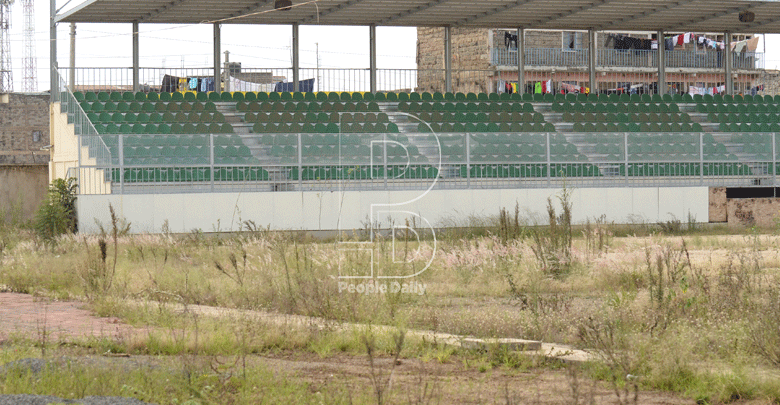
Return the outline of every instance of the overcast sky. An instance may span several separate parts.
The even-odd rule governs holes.
[[[212,25],[177,25],[141,24],[140,29],[140,67],[195,68],[207,68],[213,65]],[[368,27],[335,27],[301,26],[300,31],[301,67],[317,67],[317,45],[318,43],[320,68],[367,68],[369,64]],[[291,28],[287,26],[247,26],[224,24],[222,30],[222,51],[230,51],[230,61],[242,62],[242,67],[261,68],[289,68],[291,64]],[[132,63],[131,24],[77,24],[76,67],[129,67]],[[378,68],[412,69],[416,67],[416,28],[379,27],[377,31],[378,55]],[[49,90],[49,1],[35,0],[35,41],[37,60],[38,91]],[[22,3],[18,0],[12,7],[12,19],[10,36],[14,89],[21,92],[23,79],[24,33]],[[61,66],[69,66],[70,39],[69,24],[60,24],[58,30],[58,61]],[[767,36],[767,69],[780,68],[780,35]],[[82,0],[73,0],[64,10],[80,4]],[[758,48],[759,52],[764,50],[763,39]],[[58,6],[65,4],[65,0],[58,0]]]

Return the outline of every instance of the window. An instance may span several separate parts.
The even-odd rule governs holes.
[[[564,49],[578,49],[582,47],[582,40],[579,32],[563,31],[563,37],[561,47]]]
[[[574,32],[566,31],[562,33],[562,47],[564,50],[571,49],[583,49],[583,33],[579,32]]]

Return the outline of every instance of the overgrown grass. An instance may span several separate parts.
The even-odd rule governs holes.
[[[779,279],[780,257],[775,233],[751,229],[728,234],[722,229],[681,223],[613,225],[599,218],[580,226],[571,224],[563,201],[561,214],[551,207],[547,218],[554,226],[523,219],[518,211],[503,211],[495,218],[473,218],[469,227],[451,231],[439,240],[432,266],[413,279],[426,285],[425,294],[366,294],[339,292],[339,275],[361,275],[371,268],[372,254],[365,250],[346,250],[338,243],[312,240],[298,234],[273,233],[247,223],[240,233],[215,238],[196,232],[186,235],[124,235],[121,219],[115,218],[102,236],[61,235],[44,251],[31,233],[0,231],[0,283],[12,290],[63,299],[85,299],[99,315],[120,317],[143,331],[119,341],[97,340],[79,342],[81,348],[98,352],[174,357],[191,370],[206,370],[197,358],[228,357],[236,364],[246,364],[251,355],[301,351],[325,357],[343,354],[411,357],[444,363],[459,360],[468,369],[547,370],[559,367],[510,352],[469,353],[407,335],[401,351],[390,333],[338,327],[347,322],[487,337],[526,338],[573,345],[601,356],[601,361],[584,369],[583,375],[609,385],[620,403],[640,402],[644,390],[664,390],[706,403],[723,403],[741,399],[780,401],[780,311],[776,291]],[[301,394],[301,402],[316,401],[306,386],[291,382],[273,387],[244,379],[225,389],[213,381],[213,373],[191,386],[177,384],[183,391],[160,396],[155,385],[138,380],[129,385],[141,395],[164,403],[229,395],[240,404],[262,399],[252,387],[285,398],[287,390]],[[394,240],[386,235],[367,245],[373,252],[375,275],[402,275],[418,273],[425,263],[408,259],[431,254],[431,240],[416,241],[407,233],[398,233]],[[387,385],[379,375],[373,387],[358,391],[358,397],[343,397],[355,387],[329,387],[328,398],[338,401],[379,402]],[[264,319],[254,312],[231,312],[221,308],[217,318],[198,311],[199,305],[283,315],[303,315],[331,321],[326,325]],[[10,392],[33,382],[21,374],[7,385]],[[92,393],[88,380],[69,382]],[[251,372],[268,377],[267,370],[258,369]],[[125,388],[110,385],[114,394]]]

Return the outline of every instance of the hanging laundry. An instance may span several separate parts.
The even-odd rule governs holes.
[[[562,82],[559,85],[561,89],[562,93],[582,93],[584,92],[584,88],[578,85],[572,83]]]
[[[512,91],[514,93],[518,93],[518,84],[516,83],[511,83]]]
[[[230,84],[230,91],[251,92],[268,92],[273,91],[273,84],[263,84],[244,81],[233,77],[231,77]]]
[[[160,91],[163,92],[173,92],[177,90],[179,78],[174,76],[169,75],[165,74],[163,78]]]
[[[535,82],[534,93],[537,94],[542,94],[542,84],[541,82],[537,82],[536,84]]]
[[[518,37],[516,34],[512,34],[508,32],[505,32],[504,39],[505,47],[510,48],[512,48],[513,43],[515,48],[519,47],[518,46]]]
[[[684,45],[684,35],[678,35],[674,38],[676,38],[676,44],[677,46],[681,46]]]
[[[759,38],[760,37],[756,36],[746,41],[748,42],[747,43],[747,47],[746,52],[756,52],[759,40]]]
[[[188,84],[188,90],[197,90],[198,86],[198,78],[193,78],[190,78]]]
[[[652,40],[651,46],[651,50],[657,50],[658,48],[658,41],[656,40]]]
[[[685,44],[687,44],[691,42],[692,34],[690,33],[685,33],[683,39],[684,37],[683,42]]]
[[[185,91],[188,89],[188,85],[189,79],[187,78],[179,78],[178,87],[178,91]]]
[[[674,49],[674,42],[673,38],[668,38],[666,39],[665,40],[665,50],[669,51]]]
[[[200,91],[205,92],[211,91],[215,91],[214,78],[208,77],[210,78],[204,78],[201,82],[201,86]]]
[[[294,82],[277,82],[274,86],[274,92],[294,92]],[[314,79],[299,80],[299,92],[312,92],[314,88]]]

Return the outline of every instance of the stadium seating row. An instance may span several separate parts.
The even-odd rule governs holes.
[[[765,123],[721,123],[719,126],[720,132],[780,132],[780,123],[771,123],[773,124]]]
[[[770,113],[775,114],[780,112],[780,105],[772,104],[716,104],[702,103],[695,106],[695,111],[699,113]]]
[[[352,101],[342,102],[337,101],[335,102],[239,102],[236,106],[237,110],[243,112],[341,112],[380,112],[377,102],[350,102]]]
[[[701,103],[717,103],[780,104],[780,96],[724,95],[697,95],[621,94],[543,94],[451,93],[409,93],[315,92],[302,93],[298,92],[269,93],[261,92],[197,92],[151,93],[137,92],[77,92],[72,93],[77,101],[166,101],[208,101],[252,101],[257,100],[304,101],[420,101],[506,101],[510,100],[521,101],[551,101],[608,102]]]
[[[595,122],[618,123],[690,123],[691,119],[687,114],[681,113],[588,113],[575,113],[567,112],[562,115],[562,120],[566,122]]]
[[[158,113],[125,113],[117,112],[113,113],[103,112],[98,114],[90,112],[86,115],[92,123],[114,123],[118,124],[125,123],[184,123],[188,122],[197,123],[224,123],[225,119],[224,115],[218,112],[212,113],[207,112],[199,113],[175,113],[167,112],[162,114]]]
[[[676,104],[656,103],[625,103],[621,102],[615,103],[559,103],[555,102],[551,107],[554,112],[574,112],[597,113],[679,113],[679,108]]]
[[[499,103],[477,102],[398,102],[398,111],[414,114],[428,112],[512,112],[517,113],[524,112],[529,113],[534,112],[534,106],[530,103],[517,103],[503,102]]]
[[[80,103],[81,108],[87,113],[92,112],[136,112],[134,113],[143,112],[149,113],[156,112],[205,112],[217,112],[216,105],[212,102],[200,103],[202,102],[195,102],[191,103],[185,102],[180,103],[174,102],[162,103],[164,102],[143,102],[145,103],[133,102],[129,103],[123,102],[115,103],[111,101],[105,102],[91,102],[85,101]]]
[[[252,133],[328,133],[332,134],[339,133],[399,133],[396,123],[343,123],[339,124],[331,123],[319,123],[315,124],[309,123],[287,123],[259,122],[252,127]]]
[[[709,113],[708,118],[709,121],[717,123],[776,123],[780,122],[780,116],[776,114],[756,113]]]
[[[213,173],[209,167],[152,167],[136,168],[132,167],[124,169],[124,181],[128,183],[170,183],[193,182],[267,181],[270,177],[268,170],[258,166],[243,167],[239,166],[223,167],[214,167]],[[602,171],[598,166],[586,163],[557,163],[547,164],[530,162],[528,163],[477,163],[469,165],[459,165],[459,173],[462,178],[544,178],[548,176],[562,178],[585,177],[603,177]],[[616,175],[635,177],[713,176],[741,176],[753,174],[750,166],[738,163],[709,163],[702,165],[695,163],[630,163],[613,165]],[[297,166],[283,167],[282,171],[288,180],[296,181],[351,180],[377,180],[385,178],[385,165],[321,165],[319,166],[303,166],[300,171]],[[387,179],[430,179],[438,177],[438,168],[429,164],[414,163],[410,165],[404,163],[387,165]],[[120,168],[113,168],[111,172],[111,181],[120,182]],[[237,161],[230,165],[243,165],[245,162]],[[201,163],[190,163],[196,165]]]
[[[251,123],[257,122],[264,123],[347,123],[355,122],[376,123],[390,123],[388,115],[384,113],[328,113],[324,112],[316,113],[313,112],[305,113],[298,112],[294,113],[287,112],[281,113],[276,112],[264,113],[265,112],[255,113],[249,112],[244,115],[244,121]]]
[[[544,123],[544,116],[539,113],[514,113],[494,112],[490,113],[480,112],[458,112],[454,113],[448,112],[423,112],[416,115],[420,120],[430,123],[441,123],[446,122],[453,123],[457,122],[464,123],[501,123],[524,122],[529,122]]]
[[[536,123],[526,122],[500,123],[486,123],[484,122],[476,123],[469,122],[464,124],[459,122],[453,123],[445,122],[443,123],[431,123],[427,125],[423,123],[418,124],[418,132],[423,133],[429,133],[432,131],[435,133],[452,133],[475,132],[555,132],[555,127],[550,123]]]
[[[123,137],[123,146],[142,146],[149,147],[158,146],[162,147],[167,146],[204,146],[208,147],[211,141],[209,135],[130,135]],[[213,135],[213,144],[216,146],[244,146],[243,142],[239,136],[234,134],[223,134],[219,135]],[[100,137],[108,147],[118,146],[119,136],[113,136],[105,135]]]
[[[96,124],[95,129],[99,135],[108,134],[231,134],[235,131],[230,123],[214,123],[208,124],[202,123],[196,124],[192,123],[180,124],[182,123],[169,124],[163,123],[159,124],[149,123],[144,124],[140,123],[132,124],[125,123],[119,124],[112,123],[110,124]]]
[[[635,133],[642,132],[649,132],[653,133],[664,132],[682,132],[686,133],[695,132],[702,132],[702,126],[698,123],[633,123],[629,124],[623,123],[591,123],[575,122],[573,128],[574,132],[595,132],[599,133],[622,132],[631,132]]]
[[[195,182],[208,182],[212,181],[212,173],[210,168],[206,167],[151,167],[147,168],[124,168],[124,181],[128,183],[172,183]],[[215,167],[213,173],[213,181],[219,182],[242,181],[264,181],[269,179],[269,172],[260,167]],[[120,169],[114,168],[111,172],[111,180],[115,182],[120,182]]]

